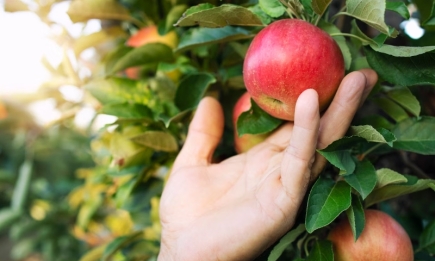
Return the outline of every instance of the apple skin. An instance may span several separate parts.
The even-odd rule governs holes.
[[[268,135],[264,134],[255,135],[251,134],[245,134],[239,137],[237,131],[237,121],[239,117],[243,112],[248,111],[251,107],[251,99],[250,94],[246,92],[239,98],[234,107],[233,112],[234,139],[235,147],[236,152],[240,154],[245,152],[266,139]]]
[[[174,30],[165,35],[159,35],[156,25],[152,25],[143,28],[135,34],[128,39],[126,44],[131,47],[138,47],[150,43],[162,43],[167,45],[172,48],[176,48],[178,43],[178,39],[177,35]]]
[[[401,225],[386,213],[376,210],[365,210],[365,214],[366,222],[364,230],[355,243],[350,225],[347,219],[344,220],[332,229],[328,237],[329,240],[333,242],[335,258],[336,261],[413,261],[414,257],[412,244],[408,235]]]
[[[171,31],[165,35],[160,35],[156,26],[152,25],[143,28],[136,33],[127,40],[126,45],[132,47],[139,47],[146,44],[153,43],[160,43],[165,44],[172,48],[176,48],[178,44],[178,37],[175,31]],[[125,73],[129,79],[140,79],[140,67],[132,67],[126,69]],[[174,81],[178,80],[181,74],[178,70],[174,70],[165,74]]]
[[[307,22],[297,19],[282,19],[268,25],[255,36],[247,52],[244,63],[243,74],[245,85],[254,100],[264,111],[277,118],[293,121],[296,100],[303,91],[310,88],[316,90],[319,96],[320,111],[325,110],[333,98],[345,72],[343,54],[333,38],[319,28]]]

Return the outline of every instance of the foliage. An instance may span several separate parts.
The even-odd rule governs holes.
[[[308,0],[270,1],[234,1],[152,0],[148,1],[132,0],[72,0],[68,13],[73,22],[86,22],[92,19],[110,20],[111,24],[94,35],[86,35],[76,40],[74,48],[76,56],[89,47],[99,46],[103,57],[90,78],[82,79],[70,70],[69,74],[76,84],[93,96],[92,100],[101,113],[116,116],[117,120],[95,133],[91,141],[92,155],[96,166],[82,169],[77,173],[84,180],[80,186],[67,188],[69,192],[67,209],[77,215],[72,234],[92,248],[80,260],[155,260],[159,250],[160,226],[158,214],[159,199],[172,164],[185,139],[190,118],[201,98],[206,95],[217,97],[223,105],[226,118],[224,138],[215,154],[215,162],[234,154],[232,130],[237,127],[240,133],[258,134],[270,132],[281,124],[254,105],[252,111],[242,114],[238,126],[231,126],[232,107],[244,90],[242,71],[244,57],[251,39],[265,26],[276,20],[290,17],[307,20],[329,33],[338,43],[345,59],[347,72],[370,67],[378,72],[380,80],[353,122],[347,136],[318,151],[331,163],[312,186],[294,229],[263,254],[257,260],[333,260],[332,245],[324,238],[336,218],[349,218],[356,239],[364,229],[363,209],[375,206],[393,215],[407,230],[415,244],[416,260],[433,260],[435,235],[435,208],[427,209],[423,202],[434,195],[433,155],[435,155],[435,119],[427,93],[434,95],[433,88],[435,84],[433,27],[435,18],[435,1],[413,0],[420,13],[420,19],[429,36],[424,44],[411,39],[386,22],[385,13],[409,20],[408,1],[342,0],[342,8],[338,10],[334,1]],[[162,35],[174,30],[180,39],[175,49],[161,43],[151,43],[135,48],[125,46],[127,38],[140,29],[155,24]],[[8,222],[19,225],[15,213],[6,214]],[[137,78],[128,77],[128,69],[136,67],[139,73]],[[114,48],[109,50],[100,47],[103,42],[114,42]],[[428,166],[418,166],[414,161],[429,161]]]

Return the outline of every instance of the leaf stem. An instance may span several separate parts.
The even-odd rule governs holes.
[[[322,16],[320,15],[318,15],[314,25],[317,26]]]
[[[348,13],[346,12],[344,12],[341,10],[331,18],[331,22],[333,22],[339,17],[337,16],[344,15],[348,15]],[[346,8],[345,6],[344,8]]]
[[[361,160],[365,158],[366,156],[380,147],[386,144],[384,143],[379,143],[369,149],[367,150],[358,157],[359,160]]]
[[[329,35],[332,37],[337,36],[345,36],[354,38],[359,40],[364,43],[369,44],[370,44],[370,42],[364,39],[353,34],[345,33],[334,33]]]

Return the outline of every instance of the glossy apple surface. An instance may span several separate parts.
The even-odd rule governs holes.
[[[341,51],[333,38],[317,27],[307,22],[296,19],[283,19],[272,23],[259,32],[255,37],[250,45],[245,58],[243,72],[244,81],[248,91],[256,103],[265,111],[274,117],[286,120],[294,120],[294,113],[296,101],[300,94],[305,90],[311,88],[317,91],[321,110],[326,109],[336,92],[345,72],[343,57]]]
[[[251,107],[251,98],[249,93],[244,93],[239,99],[234,106],[233,115],[234,137],[235,149],[237,153],[243,153],[247,151],[256,145],[260,143],[266,139],[267,135],[258,135],[246,134],[239,137],[237,131],[237,122],[238,118],[243,112],[248,111]]]
[[[355,243],[350,225],[347,219],[338,224],[330,233],[328,239],[333,242],[335,258],[336,261],[413,261],[414,257],[412,244],[408,235],[401,225],[386,213],[376,210],[366,210],[365,213],[366,222],[364,230]]]

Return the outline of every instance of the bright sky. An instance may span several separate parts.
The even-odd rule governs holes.
[[[55,55],[56,47],[53,43],[46,38],[49,30],[39,19],[35,14],[28,12],[8,13],[0,9],[0,34],[2,39],[0,43],[0,95],[21,92],[34,92],[40,84],[49,77],[49,73],[42,67],[40,62],[44,54]]]
[[[16,94],[30,94],[36,92],[41,84],[50,79],[50,75],[47,69],[42,65],[41,60],[45,57],[54,68],[58,66],[62,59],[63,53],[62,48],[53,40],[49,38],[62,32],[62,26],[67,30],[69,34],[75,38],[83,34],[89,34],[100,30],[101,28],[98,21],[90,21],[84,28],[83,24],[73,24],[66,13],[68,9],[69,2],[62,2],[53,6],[52,10],[49,16],[51,20],[59,24],[50,27],[40,21],[39,17],[35,14],[31,12],[21,12],[9,13],[4,11],[2,1],[0,0],[0,33],[1,37],[0,46],[0,97],[12,97]],[[62,114],[56,108],[56,102],[52,99],[47,99],[28,104],[28,109],[34,116],[37,122],[44,125],[59,118]],[[75,120],[76,124],[80,127],[86,128],[88,124],[96,112],[91,107],[85,107],[77,113]],[[83,91],[74,86],[61,86],[59,89],[67,100],[79,102],[83,95]],[[105,124],[114,120],[112,116],[107,120],[107,115],[99,115],[95,121],[99,128]],[[74,60],[70,61],[75,64]]]

